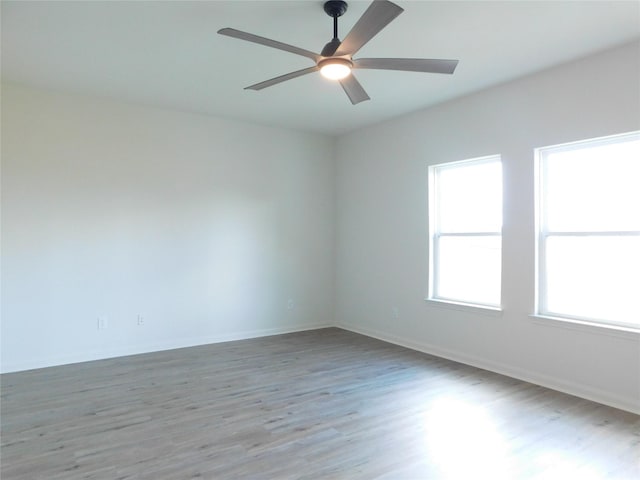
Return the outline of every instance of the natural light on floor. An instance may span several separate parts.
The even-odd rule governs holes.
[[[440,479],[462,480],[471,479],[512,480],[518,478],[533,478],[537,480],[566,480],[570,479],[591,480],[601,479],[605,473],[601,471],[592,459],[570,453],[566,445],[555,444],[553,440],[548,438],[541,439],[539,448],[532,449],[528,454],[527,464],[519,462],[513,452],[521,447],[513,440],[519,435],[501,416],[495,417],[491,415],[490,410],[472,401],[465,401],[455,397],[441,397],[428,408],[424,418],[425,449],[423,454],[438,468],[433,473]]]
[[[511,478],[512,467],[509,463],[508,441],[501,435],[493,419],[481,406],[453,398],[442,398],[434,402],[425,415],[425,441],[426,453],[438,467],[440,478],[480,479],[507,480]]]

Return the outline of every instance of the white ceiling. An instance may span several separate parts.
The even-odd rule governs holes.
[[[640,38],[640,1],[394,1],[406,10],[361,50],[356,57],[452,58],[461,60],[454,76],[391,71],[359,70],[356,75],[372,99],[353,107],[340,87],[315,73],[256,92],[243,90],[245,86],[313,65],[310,59],[216,34],[221,27],[232,27],[318,52],[332,36],[332,20],[322,10],[323,1],[56,1],[34,2],[2,0],[2,75],[5,80],[50,88],[77,91],[134,102],[328,134],[345,132],[463,95],[608,48]],[[340,20],[340,35],[342,39],[371,2],[351,1],[347,12]]]

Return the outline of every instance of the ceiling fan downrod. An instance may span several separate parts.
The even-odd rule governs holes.
[[[338,17],[342,16],[347,10],[348,4],[342,0],[330,0],[324,3],[324,9],[325,13],[333,18],[333,39],[325,45],[321,53],[322,57],[329,57],[333,55],[340,45],[341,43],[338,37]]]

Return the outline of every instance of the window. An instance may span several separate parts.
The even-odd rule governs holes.
[[[502,200],[502,168],[500,156],[492,156],[477,159],[431,166],[429,172],[430,262],[429,299],[479,306],[499,308],[501,300]]]
[[[637,298],[640,291],[640,132],[537,149],[538,186],[538,259],[537,314],[546,316],[595,322],[635,328],[640,327],[640,303]]]

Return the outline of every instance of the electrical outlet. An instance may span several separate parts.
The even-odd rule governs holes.
[[[294,307],[294,301],[293,299],[289,299],[287,303],[287,308],[288,310],[292,310]]]
[[[108,328],[108,317],[105,315],[101,316],[99,316],[97,320],[97,326],[98,330],[103,330]]]
[[[145,323],[145,319],[143,315],[139,314],[137,316],[137,325],[139,326],[143,326]]]
[[[396,319],[396,321],[399,317],[399,308],[397,307],[393,307],[392,309],[392,313],[393,319]]]

